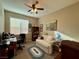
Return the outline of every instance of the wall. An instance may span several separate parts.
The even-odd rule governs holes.
[[[4,30],[4,10],[2,6],[1,0],[0,1],[0,32],[1,34]]]
[[[47,32],[45,26],[47,26],[45,25],[49,22],[53,22],[51,21],[57,20],[58,22],[57,23],[57,27],[58,31],[66,35],[67,36],[68,36],[74,39],[79,40],[79,2],[77,2],[77,3],[68,7],[67,7],[55,12],[56,13],[52,13],[41,18],[40,17],[39,24],[43,24],[44,25],[43,30],[43,32],[46,31]],[[51,32],[49,30],[49,32],[50,33],[48,34],[53,33],[53,31]],[[63,39],[64,39],[64,38],[63,37]]]
[[[33,26],[38,26],[38,18],[31,17],[19,14],[13,12],[7,11],[5,9],[4,13],[5,11],[5,32],[10,32],[10,17],[13,17],[26,20],[30,20],[29,21],[32,25]],[[27,39],[31,40],[31,31],[26,35],[27,37]]]

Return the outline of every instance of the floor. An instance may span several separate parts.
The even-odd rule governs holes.
[[[29,42],[25,44],[25,48],[22,49],[24,50],[18,50],[16,54],[12,59],[33,59],[30,54],[29,54],[27,50],[29,46],[33,44],[34,43],[36,42]],[[54,56],[53,55],[49,55],[45,53],[44,57],[42,58],[45,59],[54,59]]]

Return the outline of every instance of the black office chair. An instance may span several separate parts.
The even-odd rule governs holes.
[[[25,39],[25,34],[21,34],[20,33],[19,38],[17,42],[17,44],[19,44],[18,50],[19,49],[21,49],[26,46],[24,45]]]

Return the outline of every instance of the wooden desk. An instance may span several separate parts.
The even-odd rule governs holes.
[[[9,45],[5,44],[0,43],[0,59],[8,59],[8,46]]]
[[[6,42],[1,42],[0,45],[0,59],[9,59],[13,57],[14,56],[14,52],[16,48],[16,42],[18,41],[15,40],[7,39]]]
[[[9,58],[13,58],[11,57],[15,56],[15,53],[17,41],[16,36],[15,38],[11,38],[9,39],[10,43],[9,48]]]

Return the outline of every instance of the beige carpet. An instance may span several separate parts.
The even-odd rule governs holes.
[[[32,59],[31,55],[29,54],[27,50],[29,46],[33,44],[34,43],[36,42],[29,42],[25,44],[25,48],[22,49],[24,50],[18,50],[16,54],[12,59]],[[45,54],[43,58],[44,59],[54,59],[54,56],[52,55]]]

